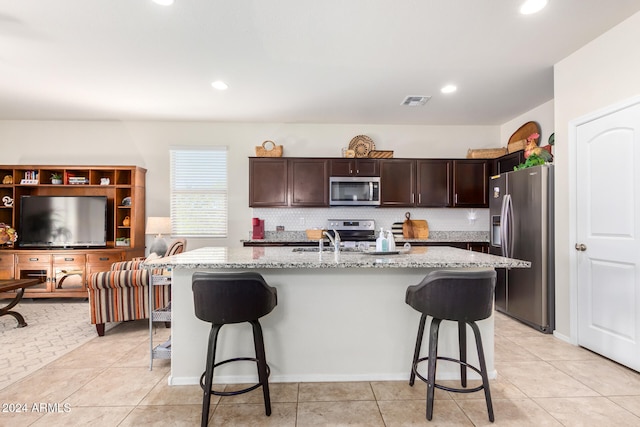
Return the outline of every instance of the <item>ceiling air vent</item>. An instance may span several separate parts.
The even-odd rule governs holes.
[[[430,96],[407,96],[400,105],[413,106],[421,106],[425,104],[432,97]]]

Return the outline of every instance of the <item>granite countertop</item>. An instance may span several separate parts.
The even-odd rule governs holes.
[[[485,242],[489,242],[489,231],[430,231],[428,239],[406,239],[400,236],[394,235],[395,242]],[[284,231],[280,232],[274,231],[265,231],[265,239],[252,239],[242,240],[243,243],[299,243],[318,242],[315,240],[311,240],[307,238],[305,231]]]
[[[340,252],[337,260],[333,251],[327,251],[322,253],[306,251],[295,252],[292,247],[246,247],[238,248],[216,247],[206,247],[168,257],[146,262],[142,266],[147,269],[160,268],[187,269],[209,269],[300,268],[314,269],[321,268],[530,268],[530,262],[448,247],[414,247],[408,252],[402,250],[396,255],[374,255],[361,252]]]

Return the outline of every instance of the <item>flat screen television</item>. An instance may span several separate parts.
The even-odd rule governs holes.
[[[20,196],[20,224],[18,232],[18,246],[28,248],[76,248],[105,247],[107,236],[107,198],[103,196]]]

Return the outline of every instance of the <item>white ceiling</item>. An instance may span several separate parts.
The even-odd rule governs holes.
[[[148,0],[0,0],[0,119],[109,120],[188,120],[305,123],[363,123],[451,125],[499,125],[553,98],[553,65],[640,9],[640,0],[550,0],[546,10],[526,17],[518,13],[521,0],[176,0],[173,6],[161,7]],[[400,106],[407,95],[429,95],[433,98],[423,107]],[[459,92],[445,96],[438,91],[445,83],[456,83]],[[222,93],[211,88],[210,83],[221,78],[231,87]]]

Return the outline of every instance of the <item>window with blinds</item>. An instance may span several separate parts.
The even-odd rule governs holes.
[[[171,186],[170,205],[172,235],[183,237],[209,237],[220,238],[227,237],[228,210],[227,167],[227,147],[200,147],[190,148],[180,147],[170,149],[170,176]]]

